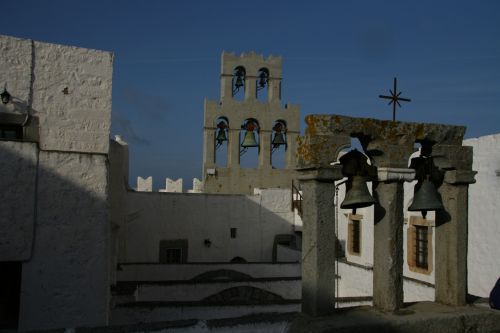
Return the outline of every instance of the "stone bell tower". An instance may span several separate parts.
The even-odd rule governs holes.
[[[296,139],[299,133],[299,123],[300,115],[298,106],[289,104],[282,108],[281,93],[282,67],[282,58],[271,56],[266,58],[252,52],[239,55],[223,52],[221,58],[221,88],[220,101],[204,101],[204,139],[203,176],[204,192],[209,193],[242,194],[252,194],[254,188],[291,187],[292,180],[296,177],[295,165]],[[252,148],[258,152],[258,162],[256,168],[245,168],[240,163],[240,157]],[[273,168],[273,152],[280,149],[285,151],[284,168]],[[227,154],[225,166],[218,165],[216,160],[217,152],[222,146]]]

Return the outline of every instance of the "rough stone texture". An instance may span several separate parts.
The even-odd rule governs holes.
[[[376,163],[378,167],[406,168],[409,155],[413,152],[413,143],[424,141],[437,142],[444,145],[460,145],[465,131],[465,127],[459,126],[402,122],[364,118],[357,118],[335,115],[307,115],[306,120],[307,125],[305,136],[299,139],[298,154],[299,167],[321,165],[337,160],[335,155],[350,142],[350,136],[357,137],[360,141],[365,151]],[[328,159],[323,158],[319,155],[329,150]],[[329,135],[337,138],[328,138]]]
[[[28,330],[67,327],[103,325],[107,323],[108,305],[108,241],[110,236],[109,227],[107,193],[107,156],[86,154],[41,151],[39,155],[39,172],[38,179],[36,235],[32,258],[23,264],[22,271],[21,300],[19,330]]]
[[[436,246],[435,261],[435,277],[436,301],[446,304],[455,305],[466,305],[467,287],[467,280],[468,200],[468,184],[475,183],[474,176],[475,172],[471,172],[472,162],[472,147],[454,147],[455,149],[442,150],[442,159],[448,162],[454,170],[446,171],[443,184],[438,189],[443,202],[444,210],[436,212],[436,225],[435,242]],[[438,160],[438,166],[446,163]]]
[[[254,188],[290,188],[292,180],[297,176],[295,165],[296,139],[300,130],[299,106],[287,104],[283,109],[280,102],[281,70],[281,57],[265,57],[253,53],[238,55],[223,52],[221,62],[221,101],[205,101],[204,108],[204,137],[203,178],[204,192],[209,193],[240,194],[252,194]],[[241,168],[240,163],[240,136],[242,132],[241,127],[245,120],[251,118],[257,120],[259,125],[259,159],[257,168]],[[277,120],[285,121],[287,129],[286,135],[287,145],[285,156],[285,167],[281,169],[273,169],[271,147],[273,127]],[[228,123],[227,162],[226,166],[218,166],[215,159],[215,142],[216,122],[221,117],[225,117]],[[238,66],[244,66],[246,71],[245,88],[245,98],[241,101],[234,99],[232,95],[232,86],[233,70]],[[262,68],[267,68],[269,73],[268,101],[262,101],[256,99],[257,73]],[[216,175],[207,174],[207,169],[216,169]]]
[[[498,217],[498,205],[500,201],[500,134],[495,134],[472,139],[464,140],[464,145],[473,147],[474,151],[473,170],[477,170],[476,183],[469,187],[469,198],[468,261],[468,290],[471,294],[484,297],[488,296],[500,274],[500,248],[498,244],[498,235],[500,235],[500,225]]]
[[[375,187],[374,192],[377,203],[375,207],[374,226],[374,247],[373,254],[374,258],[373,273],[373,302],[375,306],[387,311],[394,311],[401,307],[403,303],[403,211],[403,184],[399,182],[386,183],[380,182]]]
[[[334,199],[335,189],[334,181],[342,177],[339,168],[333,167],[326,169],[303,171],[300,180],[303,193],[303,218],[302,271],[302,311],[313,316],[325,315],[333,312],[335,295],[335,264],[336,252]]]
[[[292,322],[288,330],[291,333],[312,332],[316,333],[339,332],[400,332],[419,333],[423,332],[434,333],[500,332],[500,312],[476,306],[452,307],[426,302],[410,306],[396,313],[385,313],[379,312],[372,308],[360,308],[341,310],[333,315],[316,319],[305,316],[300,316]]]
[[[12,101],[17,107],[16,109],[25,111],[30,97],[30,91],[33,77],[32,74],[32,40],[22,39],[0,35],[0,52],[2,55],[0,58],[0,73],[2,73],[2,78],[0,82],[0,88],[3,92],[4,85],[7,84],[7,89],[12,97]]]
[[[29,143],[6,141],[0,141],[0,169],[2,174],[0,181],[0,261],[22,261],[30,259],[32,249],[34,233],[35,213],[35,190],[38,150],[37,145],[33,143]]]
[[[45,150],[103,153],[108,153],[111,119],[112,63],[113,57],[111,53],[107,52],[38,42],[34,42],[34,52],[33,67],[34,79],[32,92],[33,96],[33,112],[38,116],[40,123],[40,149]]]

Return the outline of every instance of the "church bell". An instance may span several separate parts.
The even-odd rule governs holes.
[[[273,147],[277,147],[281,145],[285,145],[286,143],[286,141],[283,133],[278,132],[277,134],[276,132],[272,141],[272,143]]]
[[[244,137],[242,144],[241,142],[241,147],[245,148],[254,147],[258,147],[258,144],[255,137],[255,133],[252,131],[246,131]]]
[[[440,210],[444,208],[442,204],[437,191],[433,183],[429,179],[424,179],[421,186],[417,191],[414,196],[412,204],[408,208],[409,211],[421,211],[424,218],[427,211],[431,211]]]
[[[352,186],[347,192],[343,201],[340,207],[344,209],[354,209],[361,208],[370,206],[376,202],[369,192],[366,182],[362,176],[356,175],[352,177]]]
[[[227,137],[226,132],[225,130],[219,129],[217,135],[216,139],[218,143],[221,143],[225,141],[228,141]]]

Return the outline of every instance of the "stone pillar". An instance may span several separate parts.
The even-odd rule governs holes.
[[[256,99],[256,78],[247,75],[245,79],[245,101],[254,100]]]
[[[227,167],[232,168],[238,168],[240,163],[240,130],[238,129],[229,129],[228,133],[229,137],[228,142],[228,152]]]
[[[303,215],[302,266],[302,312],[312,316],[320,316],[332,313],[335,307],[335,263],[336,253],[334,196],[336,191],[334,181],[342,178],[341,169],[336,166],[329,167],[300,170],[301,174],[299,178],[303,195]]]
[[[259,169],[271,169],[271,134],[272,132],[268,130],[261,130],[259,134],[259,143],[260,147],[259,156]]]
[[[433,149],[433,158],[436,165],[445,171],[443,184],[439,188],[444,210],[436,212],[435,245],[435,298],[437,302],[457,306],[466,304],[467,287],[468,207],[468,185],[475,182],[474,177],[476,172],[472,171],[472,147],[452,146],[438,146]]]
[[[396,168],[384,168],[380,167],[378,171],[378,177],[379,181],[374,185],[374,195],[377,201],[374,211],[374,252],[373,275],[373,305],[385,311],[394,311],[402,307],[404,299],[403,286],[403,265],[404,261],[403,254],[403,231],[404,217],[403,212],[404,200],[403,182],[413,180],[415,174],[412,169]]]
[[[285,154],[285,168],[288,169],[292,169],[295,167],[296,163],[296,156],[295,156],[297,149],[297,141],[298,133],[289,132],[286,134],[287,146]]]
[[[206,167],[211,167],[215,166],[215,129],[207,129],[207,127],[204,131],[204,157],[203,157],[205,164]]]

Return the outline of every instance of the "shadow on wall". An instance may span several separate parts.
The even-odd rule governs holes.
[[[128,191],[124,197],[123,226],[119,232],[119,263],[158,263],[160,258],[160,242],[167,240],[187,240],[187,262],[228,262],[238,256],[248,262],[271,262],[277,258],[275,254],[277,245],[293,245],[287,239],[280,243],[275,243],[276,235],[294,235],[294,214],[291,208],[291,191],[282,189],[270,189],[259,195],[233,195],[139,192]]]
[[[106,155],[39,151],[36,143],[9,141],[0,141],[0,164],[2,171],[0,178],[1,195],[0,206],[0,269],[1,273],[0,294],[0,328],[10,328],[22,330],[49,329],[68,327],[105,325],[107,321],[109,290],[109,268],[110,226],[108,216],[107,159]]]

